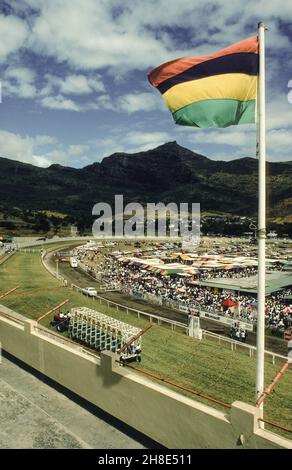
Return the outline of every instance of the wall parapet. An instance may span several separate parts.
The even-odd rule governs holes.
[[[30,320],[16,313],[13,321],[14,312],[0,305],[0,339],[3,349],[30,366],[120,420],[168,448],[178,449],[189,448],[213,448],[218,449],[241,448],[281,448],[292,449],[292,441],[283,438],[271,432],[260,429],[258,418],[261,418],[261,410],[253,406],[237,401],[232,404],[230,415],[178,393],[137,373],[131,369],[121,367],[117,364],[115,355],[110,352],[103,352],[100,357],[87,353],[77,344],[73,343]],[[19,328],[19,321],[23,321],[23,327]]]

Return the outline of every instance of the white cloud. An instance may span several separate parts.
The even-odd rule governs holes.
[[[0,28],[3,38],[0,47],[0,60],[24,46],[44,60],[53,58],[60,68],[52,67],[53,73],[36,77],[27,67],[12,65],[7,69],[6,86],[7,94],[35,99],[44,108],[77,112],[105,109],[129,114],[126,122],[134,122],[133,113],[167,110],[160,96],[154,91],[146,91],[146,70],[155,65],[182,55],[198,55],[212,52],[252,34],[256,34],[258,18],[264,20],[269,28],[266,37],[268,57],[267,67],[268,91],[272,90],[272,98],[267,107],[267,154],[269,159],[292,159],[290,153],[292,129],[291,121],[292,105],[287,101],[288,88],[283,90],[283,95],[275,94],[281,78],[283,52],[286,71],[292,63],[288,55],[291,45],[288,29],[282,26],[292,17],[292,3],[285,0],[274,2],[263,1],[219,0],[215,2],[202,0],[182,0],[178,2],[167,0],[136,0],[130,3],[119,0],[96,1],[92,0],[25,0],[19,2],[12,0],[12,6],[25,17],[27,4],[38,12],[30,16],[27,23],[14,16],[0,17]],[[253,156],[255,152],[255,130],[245,126],[216,130],[198,130],[173,127],[170,115],[164,124],[153,132],[147,127],[144,133],[123,128],[122,119],[117,135],[110,129],[107,137],[102,138],[101,153],[106,155],[113,151],[133,151],[150,148],[182,134],[191,146],[202,148],[202,152],[215,158],[228,154],[231,158],[235,156]],[[125,73],[135,70],[143,70],[145,80],[139,92],[139,82],[126,87]],[[66,147],[64,155],[54,153],[45,157],[42,153],[34,151],[33,155],[39,159],[68,158],[70,151]],[[117,89],[110,96],[109,91],[112,78],[116,81]],[[152,115],[140,119],[142,124],[150,123]],[[172,135],[157,130],[171,128]],[[101,72],[105,78],[110,73],[109,87]],[[13,64],[17,63],[16,54]],[[82,149],[79,158],[83,158]]]
[[[65,97],[61,94],[54,95],[51,88],[46,87],[40,94],[42,97],[39,102],[43,107],[51,109],[62,110],[66,110],[80,112],[84,112],[90,110],[97,110],[104,109],[122,113],[125,112],[129,114],[137,112],[150,112],[156,110],[164,112],[167,112],[165,105],[159,96],[153,93],[131,93],[123,95],[117,98],[113,98],[107,94],[102,94],[97,97],[95,97],[90,101],[80,103]]]
[[[275,50],[290,46],[289,38],[281,28],[280,18],[284,21],[291,18],[292,10],[291,4],[285,0],[279,0],[273,3],[262,0],[256,2],[249,0],[243,3],[239,0],[218,0],[214,3],[203,0],[183,0],[176,2],[165,0],[138,0],[126,3],[121,0],[108,0],[104,3],[93,0],[53,0],[49,2],[39,1],[27,2],[40,10],[34,22],[30,39],[30,47],[39,53],[54,57],[60,62],[66,62],[75,68],[92,70],[107,67],[113,68],[115,75],[131,69],[143,69],[183,55],[204,54],[241,39],[246,35],[256,34],[258,19],[260,18],[268,24],[267,45]],[[169,32],[168,28],[172,28],[179,33],[175,36]]]
[[[17,66],[13,66],[7,68],[3,74],[3,96],[17,96],[21,98],[32,98],[36,96],[37,92],[35,85],[35,79],[36,75],[34,71],[26,67]]]
[[[99,158],[100,159],[108,156],[114,153],[119,152],[134,153],[149,150],[163,144],[168,141],[173,140],[171,135],[167,132],[145,131],[141,131],[137,130],[133,131],[115,130],[106,136],[106,137],[90,141],[89,144],[98,150],[93,153],[98,154]]]
[[[82,155],[89,150],[90,147],[87,145],[80,145],[73,144],[75,145],[70,145],[68,149],[68,155],[73,156],[80,156]]]
[[[80,74],[69,74],[63,77],[50,74],[45,74],[45,84],[38,94],[38,102],[42,107],[57,110],[62,110],[79,112],[83,112],[89,110],[97,110],[103,108],[110,109],[114,109],[110,97],[106,94],[104,94],[105,88],[100,76],[100,75],[93,77]],[[90,94],[94,94],[89,101],[80,100],[80,98]],[[74,95],[74,100],[72,97],[68,97],[65,95]],[[99,93],[97,97],[95,93]]]
[[[90,109],[99,109],[116,110],[115,105],[112,98],[108,94],[104,94],[102,95],[101,95],[91,103],[91,107],[88,108]]]
[[[55,140],[49,136],[40,136],[32,137],[26,136],[24,137],[18,134],[16,134],[4,130],[0,130],[0,140],[1,156],[6,158],[23,162],[29,163],[40,166],[47,166],[49,160],[46,159],[45,155],[38,155],[38,152],[43,145],[47,145],[49,143],[55,142]]]
[[[98,92],[100,93],[105,91],[105,88],[100,76],[94,77],[88,77],[84,75],[80,74],[69,74],[63,77],[57,76],[50,74],[45,74],[46,84],[41,91],[40,95],[49,95],[54,92],[55,93],[59,93],[67,95],[83,95],[90,94],[94,92]]]
[[[88,151],[89,147],[88,145],[78,144],[74,144],[67,146],[61,145],[60,143],[55,137],[43,135],[31,136],[23,136],[4,130],[0,130],[0,139],[1,157],[32,164],[37,166],[46,167],[53,163],[57,163],[65,165],[70,164],[70,159],[77,156],[82,157]]]
[[[288,88],[283,91],[281,95],[279,94],[273,97],[271,101],[267,103],[267,110],[266,115],[267,125],[267,129],[292,128],[292,104],[288,102]]]
[[[51,109],[59,110],[76,111],[76,112],[81,110],[80,106],[72,100],[66,98],[61,95],[58,95],[54,96],[47,96],[41,99],[40,102],[41,106]]]
[[[122,17],[113,19],[112,7],[125,5],[120,2],[97,2],[93,0],[85,0],[81,3],[77,0],[63,1],[53,0],[40,6],[40,14],[36,19],[30,39],[30,47],[39,53],[53,56],[59,61],[66,61],[76,68],[96,69],[106,67],[119,67],[120,71],[132,68],[144,69],[156,60],[163,60],[167,52],[167,48],[163,42],[157,39],[153,33],[144,28],[141,24],[141,19],[136,23],[132,21],[128,22]]]
[[[51,160],[43,155],[32,155],[31,160],[32,158],[32,164],[39,167],[44,167],[44,168],[48,167],[52,163]],[[26,163],[28,163],[27,161]]]
[[[134,69],[142,70],[179,56],[208,53],[241,39],[246,35],[256,34],[259,17],[268,24],[267,46],[277,50],[290,47],[289,38],[281,26],[281,20],[286,22],[292,16],[292,5],[285,0],[274,2],[246,0],[243,4],[242,0],[218,0],[214,3],[203,0],[183,0],[176,2],[165,0],[136,0],[130,3],[119,0],[96,1],[92,0],[50,0],[50,2],[39,0],[23,0],[21,9],[15,1],[12,6],[23,13],[25,4],[38,11],[37,15],[31,16],[30,20],[32,32],[29,36],[28,48],[40,54],[55,58],[59,63],[64,62],[76,69],[91,70],[111,68],[115,77],[126,71]],[[21,45],[28,29],[23,21],[13,16],[1,17],[4,23],[17,22],[19,27],[11,27],[6,41],[12,41],[10,35],[17,35],[16,45],[9,49],[13,50]],[[176,34],[171,33],[169,28],[173,28]],[[0,45],[8,51],[9,47]],[[83,82],[80,87],[85,90]]]
[[[270,130],[267,134],[267,139],[268,159],[274,161],[292,161],[292,155],[291,136],[292,128],[288,129],[281,129],[277,130],[277,129]],[[272,149],[271,156],[269,150],[269,149]]]
[[[120,111],[129,113],[130,114],[135,112],[144,111],[148,112],[152,111],[157,110],[165,111],[166,108],[161,98],[158,94],[154,93],[146,93],[148,92],[141,93],[135,92],[137,93],[132,93],[126,94],[117,99],[117,105],[116,109]]]
[[[6,158],[19,160],[20,161],[24,161],[28,158],[31,159],[33,151],[33,143],[31,139],[27,137],[23,138],[19,135],[4,131],[0,130],[0,140],[1,156]]]
[[[91,89],[88,83],[87,78],[83,75],[70,75],[72,76],[67,76],[64,80],[60,78],[60,92],[64,94],[86,94],[91,93]]]
[[[202,130],[188,133],[180,132],[183,135],[185,135],[189,147],[197,150],[203,148],[206,155],[217,160],[230,160],[235,158],[252,157],[256,157],[256,129],[254,125],[252,126],[234,126],[224,129],[214,129]],[[285,128],[273,129],[268,124],[266,134],[266,153],[268,161],[292,161],[292,141],[291,137],[292,133],[292,124]]]
[[[251,139],[255,139],[256,132],[255,131],[255,126],[233,126],[228,128],[222,129],[200,129],[199,133],[197,132],[189,133],[188,140],[193,143],[201,143],[203,142],[213,144],[233,146],[244,145],[250,144]]]
[[[71,74],[64,77],[59,77],[49,74],[45,74],[45,85],[39,90],[37,87],[37,75],[35,71],[23,66],[10,66],[2,74],[2,86],[4,98],[10,96],[22,98],[35,98],[38,103],[43,107],[58,110],[83,111],[91,109],[109,108],[110,98],[106,95],[100,95],[87,102],[79,103],[63,95],[73,95],[77,96],[90,94],[103,93],[105,90],[104,85],[99,75],[92,77],[79,74],[80,75]]]
[[[75,100],[67,98],[60,94],[55,95],[50,95],[43,97],[38,101],[41,106],[45,108],[57,110],[61,110],[79,112],[84,112],[92,110],[108,109],[109,110],[117,110],[114,103],[110,96],[105,94],[86,102],[78,102]]]
[[[94,78],[90,78],[89,76],[88,81],[89,87],[96,92],[105,92],[105,87],[102,81],[100,76],[99,75],[99,79],[98,76]]]
[[[45,135],[41,135],[34,137],[34,142],[39,146],[50,145],[54,145],[58,144],[58,140],[54,137]]]
[[[131,151],[142,151],[150,149],[162,144],[166,142],[170,137],[168,133],[164,132],[153,132],[133,131],[126,134],[122,140],[122,143],[127,145],[131,147]]]
[[[0,62],[5,60],[10,54],[15,52],[23,46],[28,34],[28,28],[25,22],[15,16],[8,16],[0,15],[0,29],[1,33],[0,50]]]

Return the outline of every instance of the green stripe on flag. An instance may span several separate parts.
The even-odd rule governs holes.
[[[175,123],[179,125],[192,126],[203,128],[214,127],[227,127],[233,125],[255,123],[255,114],[256,100],[243,101],[232,99],[210,99],[206,100],[203,100],[192,103],[178,110],[172,114],[174,119]]]

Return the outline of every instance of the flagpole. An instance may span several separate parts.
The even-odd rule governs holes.
[[[265,130],[265,30],[266,26],[262,22],[258,24],[259,50],[259,67],[258,90],[257,104],[258,120],[257,139],[258,161],[258,304],[257,327],[257,345],[256,368],[256,395],[258,399],[264,390],[264,375],[265,343],[265,276],[266,262],[265,258],[266,242],[266,153]]]

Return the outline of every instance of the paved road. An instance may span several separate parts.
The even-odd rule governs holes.
[[[142,300],[133,300],[133,298],[125,294],[112,292],[107,293],[103,293],[102,296],[121,304],[128,304],[134,308],[141,310],[187,324],[187,319],[186,314],[179,312],[163,306],[154,306]],[[100,288],[100,284],[96,282],[93,278],[77,268],[71,268],[69,263],[61,262],[59,265],[59,273],[68,280],[68,285],[73,283],[81,287],[86,287],[88,286]],[[279,338],[267,335],[266,338],[266,349],[282,355],[287,355],[287,342]],[[228,336],[229,328],[212,321],[201,318],[201,327],[206,330],[220,334],[224,336]],[[247,343],[254,346],[256,345],[256,333],[248,333]],[[56,269],[53,260],[53,255],[51,252],[47,258],[48,261],[54,269]]]
[[[0,368],[0,449],[40,448],[85,449],[89,448],[98,449],[135,449],[154,448],[158,446],[134,431],[121,424],[119,429],[109,422],[110,418],[105,421],[101,412],[94,409],[87,409],[77,402],[72,400],[62,393],[36,377],[9,359],[2,357]]]

